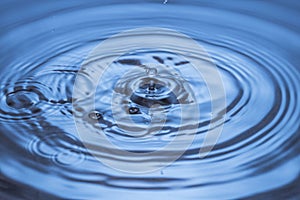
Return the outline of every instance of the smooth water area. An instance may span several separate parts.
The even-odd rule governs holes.
[[[114,1],[13,1],[0,2],[0,67],[0,199],[198,199],[300,199],[300,193],[300,106],[299,102],[300,26],[300,4],[296,1],[186,1],[180,0]],[[226,96],[226,105],[212,112],[211,101],[217,101],[219,97],[212,99],[205,80],[196,74],[191,63],[182,56],[171,52],[152,49],[130,52],[116,59],[104,73],[95,93],[95,109],[86,110],[76,106],[78,99],[73,93],[75,80],[84,62],[95,47],[108,38],[123,31],[142,27],[155,27],[175,30],[188,36],[199,43],[207,53],[220,74]],[[185,132],[177,137],[179,142],[184,142],[191,133],[191,126],[197,129],[192,142],[175,162],[148,173],[127,173],[116,170],[97,160],[91,151],[86,148],[78,134],[74,116],[92,129],[101,129],[107,138],[115,145],[130,152],[148,152],[163,148],[174,139],[179,129],[183,127]],[[221,134],[211,152],[202,159],[198,155],[208,130],[216,129],[223,124]],[[127,160],[142,163],[142,158],[115,155],[106,151],[104,156],[110,160],[121,161],[126,165]],[[187,120],[181,120],[180,112],[188,109],[189,105],[195,105],[201,111],[198,120],[188,120],[196,114],[189,111],[183,117]],[[88,76],[83,75],[85,88],[81,94],[90,95],[89,87],[96,83]],[[160,154],[159,163],[150,161],[151,165],[160,166],[169,158],[168,154]],[[109,149],[106,142],[94,144]],[[129,119],[138,126],[132,128]],[[128,48],[121,45],[115,50]],[[116,52],[110,52],[107,56],[112,56]],[[212,83],[216,77],[209,77]],[[216,122],[211,126],[210,121]]]

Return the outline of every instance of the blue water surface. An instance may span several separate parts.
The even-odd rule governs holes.
[[[299,127],[300,111],[299,93],[300,89],[300,3],[296,0],[285,1],[281,0],[265,1],[247,0],[243,1],[175,0],[131,0],[127,1],[115,0],[87,1],[73,0],[69,1],[3,0],[0,4],[0,170],[0,199],[6,200],[19,199],[144,199],[300,199],[300,131]],[[76,76],[84,61],[92,50],[104,40],[122,31],[142,27],[155,27],[175,30],[188,36],[199,43],[205,50],[221,74],[226,94],[226,113],[221,116],[211,112],[209,94],[202,79],[191,78],[190,83],[198,99],[197,103],[201,111],[195,140],[179,159],[170,165],[154,172],[141,174],[126,173],[111,168],[98,161],[87,149],[78,136],[74,120],[73,101],[72,92]],[[112,116],[108,98],[113,90],[120,91],[113,87],[126,70],[147,63],[165,64],[185,73],[187,81],[193,74],[184,59],[172,52],[152,51],[125,55],[113,64],[112,76],[108,75],[97,91],[96,111],[82,112],[83,119],[96,119],[109,139],[122,148],[133,151],[154,150],[163,146],[172,140],[180,122],[175,115],[179,103],[170,92],[161,100],[144,100],[143,92],[150,87],[148,83],[143,86],[137,95],[128,97],[131,107],[128,112],[136,121],[146,126],[151,116],[147,110],[156,102],[160,103],[168,113],[167,128],[158,134],[143,140],[135,140],[117,125]],[[225,121],[221,135],[213,149],[206,157],[200,159],[198,153],[206,133],[211,120],[216,121],[221,117]],[[165,93],[162,81],[155,91]],[[189,90],[182,90],[180,94],[189,94]],[[137,78],[128,76],[128,83]],[[106,155],[112,159],[120,159],[113,155]],[[190,102],[187,97],[184,102]]]

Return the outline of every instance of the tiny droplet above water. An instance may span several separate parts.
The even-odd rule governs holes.
[[[155,68],[147,68],[146,71],[148,76],[152,77],[156,75],[157,75],[157,69]]]

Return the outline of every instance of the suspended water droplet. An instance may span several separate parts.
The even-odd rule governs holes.
[[[151,77],[155,76],[156,74],[157,76],[157,69],[155,68],[147,68],[146,71],[147,75]]]
[[[98,120],[103,118],[102,114],[100,112],[96,111],[91,111],[93,112],[90,112],[88,116],[90,116],[88,117],[94,120]]]

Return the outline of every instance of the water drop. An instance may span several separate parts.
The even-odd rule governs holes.
[[[139,114],[140,113],[140,109],[137,107],[130,107],[128,111],[129,111],[129,114]]]
[[[91,112],[90,112],[88,116],[90,116],[88,117],[94,120],[98,120],[103,118],[101,113],[97,111],[93,111]]]
[[[147,68],[146,71],[148,76],[152,77],[156,75],[157,75],[157,69],[155,68]]]

